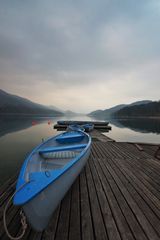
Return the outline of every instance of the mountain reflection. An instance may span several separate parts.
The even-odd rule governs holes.
[[[35,125],[43,123],[45,121],[47,121],[47,118],[33,117],[34,116],[29,117],[23,116],[0,116],[0,137],[6,135],[6,134],[18,131],[29,128],[30,127],[33,125]]]
[[[137,132],[146,133],[155,133],[159,134],[160,132],[160,119],[147,118],[143,119],[141,118],[139,118],[134,119],[112,119],[108,120],[114,125],[120,128],[121,128],[125,127]]]

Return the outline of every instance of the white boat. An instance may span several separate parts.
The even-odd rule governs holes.
[[[79,174],[86,163],[90,153],[91,141],[91,137],[86,133],[80,130],[75,131],[70,131],[51,138],[44,142],[33,150],[29,156],[28,156],[23,165],[20,172],[16,188],[17,192],[14,197],[14,204],[22,206],[26,216],[33,229],[37,231],[41,231],[45,229],[49,221],[52,214],[76,178]]]

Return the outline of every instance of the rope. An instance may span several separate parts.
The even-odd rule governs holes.
[[[17,240],[21,239],[24,235],[27,228],[26,218],[22,210],[20,211],[21,221],[22,229],[22,233],[17,237],[13,237],[9,232],[7,227],[6,216],[7,211],[10,203],[13,198],[17,192],[21,190],[24,186],[30,182],[29,180],[28,182],[26,182],[19,187],[9,199],[4,209],[3,216],[3,222],[5,231],[8,237],[12,240]]]

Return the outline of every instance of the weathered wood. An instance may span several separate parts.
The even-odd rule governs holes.
[[[160,160],[160,146],[159,146],[154,155],[154,157],[155,157]]]
[[[98,174],[99,174],[99,178],[101,179],[101,183],[105,192],[107,198],[110,206],[112,210],[112,212],[116,221],[118,228],[122,238],[123,239],[125,240],[134,239],[134,237],[123,214],[121,210],[121,207],[117,201],[117,199],[113,192],[111,187],[109,183],[108,184],[108,180],[103,172],[102,168],[100,166],[97,161],[94,161],[95,166]]]
[[[42,234],[42,238],[40,239],[46,240],[50,240],[55,239],[55,236],[58,224],[59,217],[61,206],[61,202],[53,214],[52,218],[49,223],[47,227],[43,233]],[[34,237],[34,234],[33,235]]]
[[[60,213],[59,220],[56,233],[55,238],[56,239],[64,239],[62,240],[68,239],[69,220],[70,216],[70,211],[71,195],[71,189],[70,189],[62,201],[61,209]]]
[[[92,124],[94,124],[94,126],[106,126],[110,123],[109,122],[103,121],[82,121],[76,120],[78,121],[70,120],[65,120],[63,121],[57,121],[57,124],[62,125],[60,126],[67,125],[76,124],[77,125]]]
[[[91,212],[89,200],[87,186],[86,184],[85,171],[82,171],[81,175],[80,176],[80,200],[81,218],[81,231],[82,237],[81,235],[82,240],[86,240],[85,239],[89,240],[93,240],[94,238],[94,232],[91,215]]]
[[[87,164],[86,168],[86,172],[87,184],[89,196],[90,202],[91,210],[93,221],[95,236],[96,239],[102,240],[106,240],[108,239],[106,231],[104,224],[102,215],[98,200],[95,188],[92,177],[88,164]]]
[[[139,151],[143,151],[144,150],[139,144],[135,143],[134,145],[136,146]]]
[[[94,130],[90,132],[90,134],[92,138],[93,141],[107,142],[111,142],[109,141],[114,142],[114,140],[103,134],[99,131],[95,129]]]
[[[59,240],[63,239],[72,240],[106,239],[111,240],[160,240],[160,161],[154,157],[154,153],[158,149],[158,145],[151,145],[136,143],[118,143],[94,129],[91,133],[93,140],[90,158],[85,168],[70,189],[55,211],[45,231],[40,233],[33,231],[29,225],[23,240]],[[4,231],[3,224],[3,210],[6,203],[15,190],[16,176],[6,182],[0,189],[0,240],[8,239]],[[21,229],[19,213],[20,209],[11,205],[8,210],[7,218],[8,228],[13,235],[17,236],[21,233]]]
[[[80,210],[80,194],[79,177],[78,177],[73,185],[71,195],[71,202],[70,217],[69,234],[69,240],[80,240],[81,238],[81,227]]]
[[[107,171],[109,172],[113,179],[112,178],[112,182],[115,181],[116,185],[120,188],[123,195],[123,196],[121,199],[121,201],[124,201],[124,198],[130,207],[124,205],[124,209],[123,210],[124,214],[128,220],[129,225],[133,232],[133,233],[137,239],[146,239],[146,238],[143,231],[145,231],[145,232],[149,239],[150,238],[154,237],[153,238],[158,240],[159,238],[150,223],[147,219],[144,214],[141,210],[140,208],[134,200],[134,199],[129,192],[127,188],[123,184],[119,178],[112,169],[110,165],[106,164],[106,162],[103,158],[101,162],[102,166],[102,167],[106,167]],[[134,217],[134,214],[136,217],[139,220],[137,221]],[[134,213],[133,217],[132,215],[132,211]],[[123,206],[122,203],[122,202],[121,202],[121,206]]]
[[[149,201],[144,201],[143,197],[141,197],[141,192],[136,191],[135,184],[132,182],[128,182],[127,177],[126,179],[126,174],[124,175],[123,171],[122,173],[122,168],[118,168],[115,162],[111,160],[109,160],[110,167],[115,171],[115,173],[119,178],[121,180],[125,187],[132,196],[132,197],[135,201],[139,207],[143,212],[143,213],[146,217],[152,226],[155,230],[156,231],[160,234],[160,219],[157,215],[158,211],[159,212],[157,208],[152,208],[151,204],[149,205],[146,203]],[[106,165],[106,162],[105,163]],[[146,194],[145,195],[146,197]],[[147,229],[148,231],[148,228]]]
[[[95,125],[94,128],[95,129],[103,131],[110,131],[111,130],[111,126],[105,125]],[[68,125],[63,125],[55,124],[54,127],[54,129],[56,129],[60,131],[63,131],[67,129],[68,127]]]
[[[92,175],[96,189],[97,195],[98,197],[101,210],[104,222],[108,236],[109,240],[116,239],[116,240],[120,240],[120,234],[117,227],[116,222],[113,215],[108,202],[107,198],[103,189],[102,185],[95,168],[93,163],[91,162],[94,161],[93,157],[92,155],[92,160],[90,157],[89,162],[89,166],[91,170]]]

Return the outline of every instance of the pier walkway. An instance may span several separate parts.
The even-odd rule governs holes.
[[[153,154],[158,147],[154,146],[147,148],[147,145],[144,146],[137,144],[115,142],[94,129],[92,136],[93,140],[91,154],[86,166],[74,183],[54,213],[52,218],[46,230],[41,233],[36,233],[29,226],[23,239],[36,240],[44,239],[45,240],[124,240],[160,240],[160,162]],[[16,176],[3,185],[0,190],[0,240],[8,239],[3,228],[2,215],[4,207],[8,199],[15,190]],[[9,209],[7,219],[10,232],[14,235],[19,235],[20,231],[20,220],[19,213],[20,209],[11,205]]]

